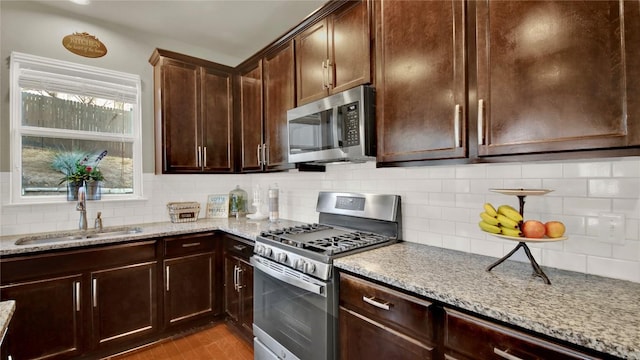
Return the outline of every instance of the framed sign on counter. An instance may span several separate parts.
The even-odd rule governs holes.
[[[207,206],[206,210],[207,218],[224,218],[228,217],[229,205],[229,199],[228,194],[213,194],[208,196]]]

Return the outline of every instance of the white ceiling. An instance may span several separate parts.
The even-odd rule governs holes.
[[[39,0],[41,4],[103,22],[129,27],[132,31],[141,31],[204,48],[212,49],[231,58],[236,58],[239,62],[246,59],[286,32],[328,1],[326,0],[151,0],[92,0],[89,5],[80,5],[64,0]]]

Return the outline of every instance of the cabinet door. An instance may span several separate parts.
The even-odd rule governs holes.
[[[277,170],[293,168],[293,165],[288,163],[287,111],[295,107],[295,84],[294,51],[293,42],[291,41],[275,52],[266,56],[263,63],[264,69],[264,115],[265,129],[264,134],[265,138],[267,170]]]
[[[344,8],[339,10],[330,17],[329,36],[330,57],[332,61],[329,68],[329,80],[332,94],[371,82],[370,39],[370,20],[369,1],[363,0],[348,5]]]
[[[16,307],[3,346],[3,356],[10,356],[14,359],[48,359],[52,358],[61,359],[69,358],[78,356],[81,351],[82,325],[82,311],[87,304],[81,303],[81,295],[83,284],[81,275],[70,276],[15,284],[0,287],[1,300],[16,300]]]
[[[640,38],[637,24],[640,20],[639,3],[630,1],[543,1],[503,2],[479,1],[476,6],[477,48],[478,155],[493,155],[620,147],[640,144],[640,82],[638,78],[640,63]]]
[[[344,360],[375,359],[393,359],[418,360],[433,359],[433,348],[427,346],[398,332],[392,330],[365,317],[357,315],[353,312],[345,309],[341,307],[339,317],[340,327],[339,331],[340,335],[340,358]]]
[[[253,321],[253,266],[245,261],[241,260],[239,262],[240,271],[239,275],[240,289],[240,304],[241,308],[239,322],[245,333],[249,335],[249,339],[253,337],[252,327]]]
[[[240,74],[240,109],[241,143],[241,170],[245,172],[262,170],[261,155],[260,153],[263,142],[262,89],[262,61],[259,61],[256,66]]]
[[[159,92],[161,93],[162,117],[157,120],[156,127],[160,127],[162,135],[160,141],[156,146],[158,148],[156,156],[160,155],[162,160],[162,170],[166,173],[186,171],[186,172],[201,171],[198,159],[198,148],[201,137],[199,122],[199,87],[198,66],[168,59],[163,59],[161,69],[162,78]]]
[[[92,321],[94,345],[99,347],[106,346],[112,343],[143,337],[157,330],[156,261],[92,272],[91,277],[92,281],[91,290]]]
[[[224,260],[224,284],[225,312],[229,318],[235,322],[239,321],[240,307],[239,296],[237,288],[238,262],[236,258],[225,253]]]
[[[297,104],[300,105],[325,97],[329,94],[328,79],[329,64],[330,60],[328,49],[328,23],[326,19],[313,25],[295,37],[295,49],[296,55],[295,59],[297,94]]]
[[[215,310],[214,296],[215,282],[215,257],[213,252],[206,253],[165,260],[164,265],[165,274],[164,291],[165,321],[167,325],[177,324],[187,320],[214,314]]]
[[[465,3],[461,1],[383,1],[374,3],[377,26],[376,47],[377,70],[376,89],[378,144],[378,162],[408,161],[467,157],[466,145],[465,72]]]
[[[233,172],[232,155],[232,140],[233,122],[232,99],[232,77],[229,73],[207,68],[200,68],[201,89],[200,100],[202,116],[201,167],[206,172]]]

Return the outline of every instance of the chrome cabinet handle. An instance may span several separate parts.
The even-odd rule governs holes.
[[[79,281],[74,283],[75,299],[76,311],[79,312],[80,310],[81,294],[81,290],[80,283]]]
[[[333,68],[334,64],[332,64],[330,59],[327,59],[327,89],[331,89],[334,85],[333,72]]]
[[[234,275],[233,279],[234,285],[234,290],[237,291],[238,291],[238,266],[236,265],[234,265]]]
[[[197,243],[190,243],[182,244],[183,249],[184,248],[198,246],[202,243],[199,242],[195,242]]]
[[[270,154],[268,144],[264,144],[264,148],[263,146],[264,152],[264,165],[268,165],[270,162]]]
[[[167,292],[170,291],[170,267],[167,265],[165,269],[166,275],[166,290]]]
[[[97,290],[98,292],[97,286],[98,288],[97,282],[97,278],[93,278],[92,281],[92,297],[93,307],[96,308],[97,306]]]
[[[261,150],[262,144],[259,144],[257,147],[257,165],[260,166],[262,165],[261,156]]]
[[[236,268],[238,269],[237,272],[238,283],[236,291],[238,292],[244,287],[242,284],[241,278],[243,271],[241,267],[239,266]]]
[[[379,300],[372,296],[370,297],[363,296],[362,299],[364,302],[384,310],[390,310],[390,303],[386,301],[384,302],[380,302],[376,300]]]
[[[201,167],[202,165],[201,161],[202,157],[202,147],[200,146],[198,146],[197,153],[197,157],[196,161],[197,163],[197,167]]]
[[[524,360],[521,358],[508,353],[507,352],[494,347],[494,353],[499,356],[505,359],[510,360]]]
[[[484,145],[484,123],[483,125],[484,119],[484,100],[479,98],[478,103],[478,116],[477,120],[478,132],[478,145]]]
[[[202,166],[205,167],[207,166],[207,148],[205,145],[203,152],[203,162]]]
[[[457,148],[462,147],[461,130],[461,123],[460,125],[461,115],[460,117],[461,108],[459,104],[455,104],[454,123],[454,147]]]
[[[322,63],[322,89],[328,89],[327,78],[327,68],[326,61],[323,60]]]
[[[233,248],[238,251],[242,251],[246,249],[246,246],[242,245],[234,245]]]

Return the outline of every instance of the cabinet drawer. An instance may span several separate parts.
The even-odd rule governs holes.
[[[533,337],[524,333],[495,324],[449,309],[445,308],[444,340],[445,352],[458,359],[475,359],[479,358],[486,359],[552,359],[556,360],[569,359],[597,359],[557,344]]]
[[[232,253],[241,258],[247,260],[253,255],[254,245],[253,241],[231,236],[226,235],[224,238],[224,251],[228,253]]]
[[[165,249],[165,257],[174,257],[197,253],[213,251],[215,248],[216,239],[214,233],[200,233],[202,234],[197,234],[173,237],[164,239]]]
[[[431,303],[349,275],[340,273],[340,306],[360,314],[408,336],[427,343],[433,343],[434,334],[434,322]]]

